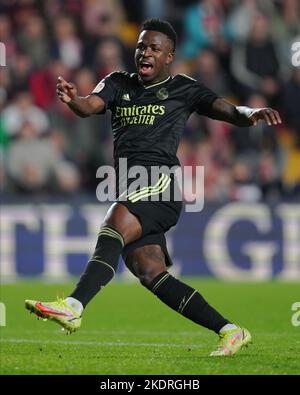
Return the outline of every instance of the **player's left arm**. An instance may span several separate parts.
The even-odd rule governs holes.
[[[221,98],[216,98],[212,105],[211,118],[224,121],[238,126],[243,127],[255,126],[259,120],[263,120],[267,122],[268,125],[276,125],[281,123],[281,119],[279,113],[275,110],[271,108],[252,108],[244,106],[236,106],[229,102],[225,99]]]

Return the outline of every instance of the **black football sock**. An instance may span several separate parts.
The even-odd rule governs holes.
[[[79,281],[75,289],[70,296],[80,301],[84,307],[99,291],[105,285],[113,278],[117,268],[119,257],[124,246],[124,241],[122,235],[115,230],[107,226],[105,226],[100,230],[94,254],[89,261],[86,268]]]
[[[218,333],[222,327],[230,322],[219,314],[214,308],[210,306],[204,298],[194,289],[178,280],[167,272],[163,272],[157,276],[147,288],[154,293],[157,297],[171,308],[194,322]]]

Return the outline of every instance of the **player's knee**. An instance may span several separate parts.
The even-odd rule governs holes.
[[[138,276],[141,284],[148,288],[150,288],[153,282],[157,276],[166,271],[165,261],[164,254],[159,246],[145,246],[142,253],[144,258],[140,260],[139,270],[139,274]]]
[[[137,277],[142,285],[150,289],[153,281],[159,275],[167,270],[165,263],[165,256],[160,246],[158,245],[146,245],[136,249],[128,255],[126,261],[126,265],[131,272]]]
[[[158,268],[153,269],[149,268],[149,270],[147,270],[141,273],[139,273],[139,280],[142,285],[149,289],[151,288],[151,285],[157,276],[158,276],[163,272],[166,270],[162,268],[160,269],[156,269]]]
[[[136,217],[128,211],[126,207],[121,204],[114,204],[109,210],[101,226],[108,226],[114,229],[120,233],[124,239],[125,244],[132,242],[141,236],[142,229],[140,223]]]

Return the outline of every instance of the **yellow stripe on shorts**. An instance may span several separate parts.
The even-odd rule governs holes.
[[[139,191],[134,193],[135,194],[130,194],[129,200],[133,203],[134,203],[143,198],[151,196],[162,193],[163,192],[167,189],[171,181],[171,178],[167,175],[163,174],[156,184],[153,186],[143,188]]]

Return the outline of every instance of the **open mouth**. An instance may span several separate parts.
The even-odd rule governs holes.
[[[139,74],[144,76],[149,75],[151,74],[153,69],[153,65],[149,62],[145,61],[141,61],[139,64]]]

